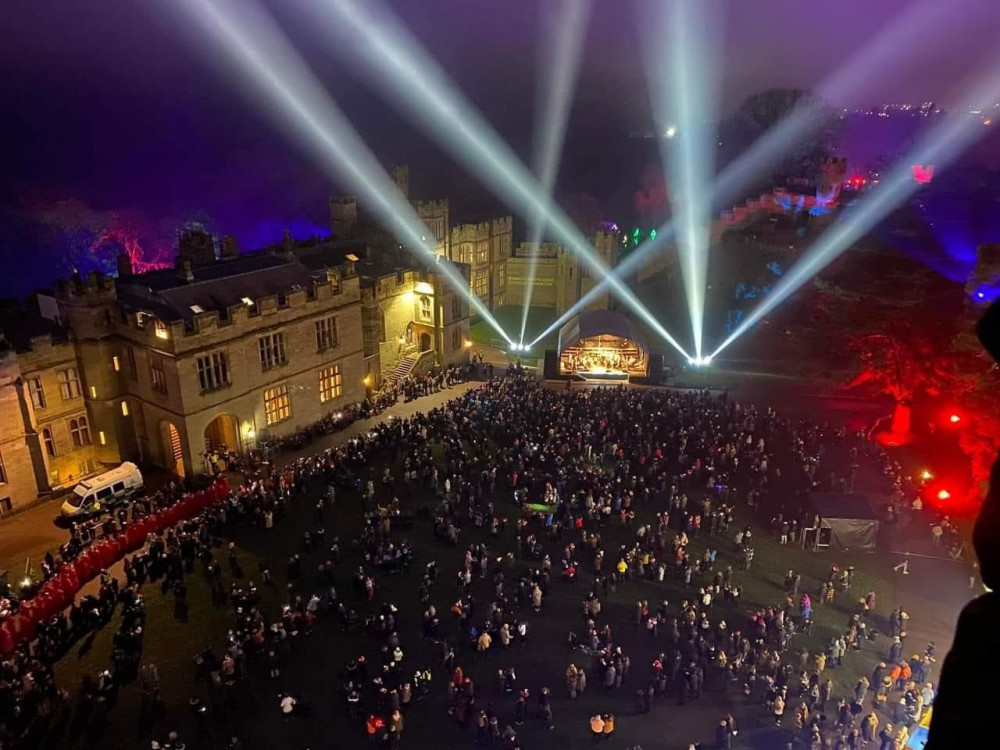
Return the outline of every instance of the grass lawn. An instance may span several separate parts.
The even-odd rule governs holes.
[[[590,658],[566,647],[566,633],[583,627],[579,608],[591,581],[590,559],[583,554],[581,581],[566,584],[555,574],[541,614],[522,606],[516,613],[530,622],[529,647],[499,651],[489,660],[474,660],[447,610],[457,596],[452,574],[461,568],[467,545],[487,544],[493,557],[511,548],[511,541],[492,538],[487,529],[464,524],[458,547],[448,547],[434,537],[429,521],[417,520],[414,528],[401,533],[413,548],[415,565],[396,574],[380,574],[374,602],[353,600],[350,581],[363,553],[353,542],[360,528],[360,500],[354,492],[338,491],[337,507],[324,518],[327,540],[339,535],[344,555],[334,577],[340,597],[364,616],[377,613],[382,601],[397,604],[407,673],[419,666],[432,668],[436,681],[430,695],[407,711],[406,748],[469,747],[470,735],[448,718],[438,644],[419,638],[423,607],[415,596],[426,561],[437,560],[440,577],[430,597],[441,615],[442,635],[457,642],[458,661],[477,684],[477,699],[499,711],[502,726],[512,718],[512,700],[496,687],[496,669],[515,666],[520,684],[536,694],[543,684],[552,688],[556,730],[547,733],[531,721],[518,731],[527,748],[559,743],[572,748],[585,743],[587,718],[597,711],[613,711],[621,718],[615,747],[663,736],[671,748],[709,739],[720,716],[732,710],[740,723],[741,747],[778,747],[787,739],[736,686],[713,684],[702,699],[677,709],[673,696],[656,702],[650,715],[634,715],[634,690],[646,680],[653,658],[666,647],[631,626],[635,600],[669,601],[672,613],[705,582],[696,580],[686,590],[674,573],[664,582],[630,581],[606,598],[600,621],[610,624],[634,666],[624,690],[608,691],[594,682],[583,697],[571,702],[562,689],[562,674],[570,662],[592,668]],[[190,616],[178,619],[172,598],[155,585],[146,585],[147,632],[142,659],[158,664],[163,688],[162,715],[144,714],[138,684],[125,685],[106,722],[74,734],[55,722],[45,747],[149,748],[149,739],[176,727],[189,747],[219,747],[234,733],[249,747],[330,747],[361,747],[366,743],[361,721],[348,721],[337,679],[347,661],[363,653],[373,665],[380,663],[380,639],[359,632],[345,633],[331,615],[320,617],[313,634],[305,636],[285,656],[280,679],[268,680],[260,658],[250,661],[250,678],[210,694],[194,681],[193,654],[210,644],[220,657],[233,619],[229,605],[213,602],[199,563],[187,578]],[[782,604],[784,572],[793,568],[803,575],[800,590],[813,596],[815,625],[809,636],[795,635],[784,658],[796,664],[802,648],[814,654],[845,629],[859,599],[872,589],[877,595],[875,626],[884,634],[889,611],[898,604],[899,591],[890,566],[897,560],[883,554],[811,553],[777,543],[758,522],[770,514],[753,515],[740,509],[736,524],[754,524],[756,553],[751,571],[742,573],[730,530],[724,537],[696,537],[689,546],[693,558],[709,547],[720,550],[716,567],[731,565],[744,597],[739,609],[727,613],[724,602],[713,606],[712,623],[724,618],[731,629],[744,627],[752,610]],[[306,595],[324,588],[315,570],[324,553],[302,549],[303,532],[315,529],[312,507],[323,486],[319,481],[294,503],[291,512],[270,530],[238,525],[228,531],[237,544],[244,581],[257,578],[259,557],[270,560],[275,586],[261,588],[267,621],[274,621],[288,595],[284,561],[293,553],[302,553],[304,576],[293,584]],[[118,617],[85,648],[79,643],[56,667],[60,685],[72,691],[84,673],[94,674],[110,666],[111,643]],[[885,636],[846,657],[844,666],[830,671],[837,697],[845,695],[888,647]],[[818,589],[833,564],[857,566],[854,588],[829,605],[818,603]],[[909,649],[921,651],[927,640],[937,640],[942,651],[947,647],[947,617],[930,633],[931,615],[908,604],[914,618]],[[277,694],[289,690],[312,706],[309,720],[286,722],[277,713]],[[187,702],[195,694],[211,705],[211,740],[200,741]],[[435,500],[426,490],[412,490],[399,482],[392,491],[410,513]],[[633,540],[635,532],[614,522],[601,529],[603,549],[612,550]],[[501,481],[493,499],[498,514],[514,519],[521,514]],[[561,542],[535,527],[548,555],[558,561],[563,545],[578,536],[566,531]],[[377,475],[389,464],[398,478],[402,458],[391,448],[373,459],[371,466]],[[492,600],[493,581],[488,577],[474,583],[477,609]],[[537,561],[521,560],[504,572],[512,582]],[[637,507],[639,522],[648,522],[663,503],[655,500],[650,508]],[[440,462],[443,449],[432,441],[431,452]],[[235,577],[226,566],[226,585]]]
[[[529,343],[556,320],[555,308],[533,307],[529,308],[529,313],[525,330],[525,343]],[[520,334],[523,312],[523,306],[508,306],[495,309],[492,313],[499,324],[516,343]],[[477,319],[470,328],[470,337],[476,343],[503,348],[507,347],[506,343],[489,323],[481,319]],[[559,333],[557,330],[537,343],[534,348],[539,354],[546,349],[556,349]]]

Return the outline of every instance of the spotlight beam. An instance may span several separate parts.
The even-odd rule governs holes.
[[[607,277],[612,291],[661,337],[686,357],[687,353],[628,287],[610,275],[610,269],[593,250],[586,239],[561,209],[545,196],[537,181],[519,158],[457,89],[441,68],[381,2],[368,1],[362,6],[348,0],[328,0],[320,4],[306,1],[305,5],[333,30],[345,30],[342,46],[351,48],[356,60],[364,64],[373,82],[381,88],[389,102],[408,111],[442,147],[453,155],[523,216],[539,216],[563,244],[580,257],[597,279]]]
[[[543,49],[550,38],[546,35],[540,38],[540,53],[548,57],[536,96],[536,112],[542,112],[534,138],[533,170],[546,197],[551,201],[558,173],[567,126],[580,65],[592,0],[561,0],[557,13],[547,4],[542,5],[543,25],[552,31],[554,39],[550,50]],[[529,257],[519,342],[523,344],[537,270],[538,256],[537,252]],[[537,247],[543,238],[545,223],[537,211],[529,221],[528,248]]]
[[[715,149],[714,124],[718,111],[717,90],[717,72],[713,63],[723,46],[714,39],[718,23],[714,5],[706,0],[676,0],[667,6],[656,3],[648,11],[645,26],[646,69],[652,103],[659,123],[677,122],[677,136],[660,140],[661,161],[668,184],[673,186],[670,195],[674,215],[679,217],[678,257],[684,284],[693,336],[696,361],[702,359],[702,343],[711,217],[709,197]]]
[[[212,43],[211,49],[224,49],[247,91],[267,99],[273,117],[302,147],[315,155],[330,174],[344,181],[386,225],[401,244],[422,261],[435,263],[446,279],[509,344],[512,340],[469,287],[464,277],[449,260],[437,258],[424,238],[432,234],[341,111],[266,11],[252,0],[241,0],[238,8],[227,0],[180,0],[180,5]]]
[[[835,101],[852,98],[863,92],[873,70],[883,71],[897,68],[904,57],[924,48],[928,40],[937,35],[943,25],[951,22],[949,15],[954,11],[948,4],[930,0],[921,0],[911,5],[836,71],[817,87],[818,98]],[[787,117],[764,133],[744,152],[722,170],[712,187],[708,200],[713,214],[738,199],[750,185],[776,163],[792,144],[796,143],[820,123],[824,111],[814,100],[798,104]],[[627,278],[675,235],[677,228],[673,220],[658,228],[656,238],[644,242],[613,270],[615,279]],[[612,280],[602,278],[589,293],[549,327],[536,341],[547,336],[606,290]]]
[[[893,210],[919,190],[920,184],[913,178],[910,164],[935,164],[939,170],[959,155],[984,133],[981,118],[966,114],[952,114],[931,130],[922,140],[919,146],[893,167],[877,188],[834,227],[826,231],[780,279],[771,292],[710,355],[715,357],[763,317],[817,274],[879,223]],[[1000,95],[1000,64],[998,64],[960,101],[995,102]]]

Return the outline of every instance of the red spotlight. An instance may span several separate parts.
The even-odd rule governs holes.
[[[951,414],[949,417],[949,422],[953,424],[958,424],[961,420],[961,419],[960,415],[956,414]]]
[[[950,499],[951,495],[949,491],[945,489],[941,489],[937,494],[937,498],[942,501]]]

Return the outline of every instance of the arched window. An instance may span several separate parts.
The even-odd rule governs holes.
[[[420,315],[422,319],[430,320],[432,316],[432,302],[430,297],[426,295],[422,295],[419,300],[420,306]]]
[[[46,452],[49,457],[55,457],[56,455],[54,440],[50,428],[46,427],[42,429],[42,436]]]
[[[91,444],[91,440],[88,421],[86,416],[82,416],[70,420],[69,424],[72,441],[74,446],[79,447]]]

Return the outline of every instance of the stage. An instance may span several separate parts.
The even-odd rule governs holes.
[[[649,353],[639,333],[625,316],[611,311],[601,310],[581,313],[570,321],[559,331],[558,374],[564,377],[575,377],[594,382],[628,383],[632,378],[646,378],[649,371]]]

